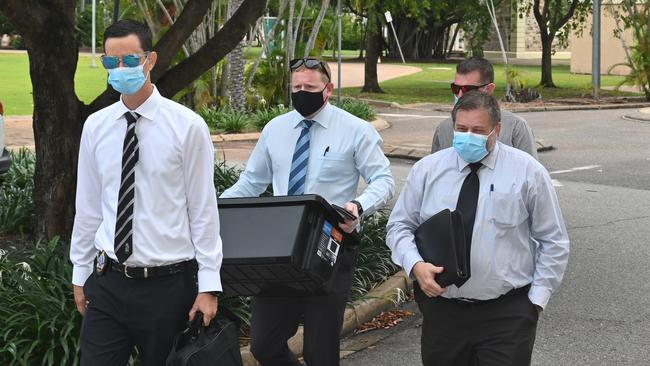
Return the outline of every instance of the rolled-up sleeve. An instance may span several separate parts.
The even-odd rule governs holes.
[[[184,176],[189,222],[192,242],[195,250],[196,259],[198,263],[198,282],[199,292],[216,291],[222,291],[220,276],[220,271],[223,254],[219,226],[219,219],[214,181],[214,149],[208,129],[202,119],[191,121],[191,126],[183,145],[183,162]]]
[[[387,229],[386,242],[391,251],[391,257],[394,263],[402,267],[410,277],[413,266],[418,262],[423,261],[416,247],[414,233],[420,223],[420,209],[423,198],[423,178],[419,173],[420,163],[416,163],[407,177],[405,185],[399,197],[389,218]]]

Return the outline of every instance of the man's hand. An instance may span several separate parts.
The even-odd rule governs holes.
[[[344,223],[340,223],[339,225],[341,229],[345,231],[347,233],[352,233],[355,229],[359,222],[358,216],[358,209],[356,204],[349,202],[345,204],[345,209],[356,217],[358,218],[354,220],[348,220],[346,219]]]
[[[82,286],[73,285],[73,289],[74,299],[77,309],[82,316],[84,316],[88,305],[90,303],[86,299],[83,288]]]
[[[208,326],[215,317],[217,312],[218,306],[218,297],[209,293],[199,293],[189,313],[189,319],[190,321],[194,320],[197,312],[203,313],[203,320],[204,326]]]
[[[412,272],[415,277],[418,283],[423,292],[429,297],[436,297],[442,295],[447,289],[447,287],[443,288],[435,281],[435,276],[443,271],[444,267],[437,267],[430,263],[423,262],[419,262],[414,265]]]

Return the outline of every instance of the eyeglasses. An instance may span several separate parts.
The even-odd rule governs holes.
[[[449,84],[454,95],[458,95],[462,90],[463,94],[464,94],[470,91],[479,89],[486,86],[490,84],[491,83],[487,83],[482,85],[458,85],[454,83]]]
[[[319,69],[323,71],[327,77],[327,79],[331,81],[331,77],[329,73],[325,67],[322,61],[314,58],[303,58],[299,59],[294,59],[290,61],[290,69],[292,72],[304,65],[308,69],[312,70]]]
[[[149,52],[146,52],[142,54],[134,54],[126,55],[121,57],[115,56],[101,55],[101,62],[105,69],[112,69],[116,68],[120,65],[120,61],[125,67],[136,67],[140,64],[140,60],[144,57],[148,56]]]

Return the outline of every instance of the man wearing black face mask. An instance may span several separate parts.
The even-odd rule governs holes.
[[[316,59],[299,59],[291,61],[292,79],[292,99],[295,110],[274,119],[267,124],[238,182],[222,194],[221,198],[259,196],[272,182],[275,195],[319,194],[331,203],[343,206],[358,219],[342,223],[340,228],[347,232],[355,231],[360,215],[374,212],[388,201],[394,193],[394,181],[390,172],[388,159],[383,155],[381,138],[370,124],[328,103],[333,90],[328,64]],[[337,275],[335,289],[332,294],[302,298],[260,297],[254,299],[251,323],[252,353],[263,366],[301,365],[296,356],[288,349],[287,340],[296,333],[301,318],[304,324],[304,359],[308,366],[330,366],[339,364],[339,339],[345,306],[352,281],[354,267],[352,250],[344,250],[343,263]],[[368,184],[362,194],[356,195],[360,175]]]

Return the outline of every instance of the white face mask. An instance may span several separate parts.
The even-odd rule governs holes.
[[[488,155],[487,142],[490,136],[495,130],[494,128],[488,135],[477,134],[470,132],[462,132],[454,131],[453,146],[462,159],[469,163],[474,163],[480,161]]]
[[[114,89],[124,95],[132,95],[140,90],[149,76],[144,74],[144,66],[147,61],[146,59],[144,63],[135,67],[120,67],[108,70],[109,76],[108,81],[113,88]]]

